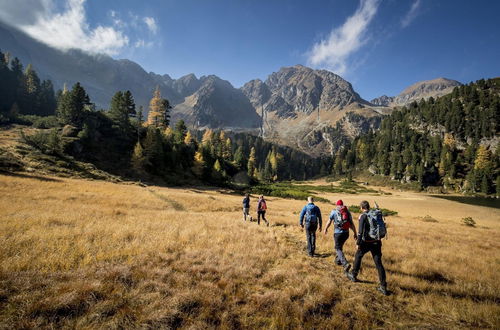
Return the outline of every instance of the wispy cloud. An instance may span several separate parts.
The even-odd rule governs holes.
[[[401,25],[404,29],[405,28],[410,25],[413,20],[417,17],[419,8],[421,4],[421,0],[415,0],[412,4],[411,8],[410,9],[407,13],[401,20]]]
[[[0,0],[0,20],[25,32],[32,37],[53,47],[64,50],[75,48],[92,53],[104,53],[110,55],[118,54],[131,43],[130,34],[137,35],[137,31],[132,31],[128,23],[121,19],[116,11],[112,10],[109,13],[109,25],[100,24],[94,27],[90,26],[85,8],[85,0],[67,0],[62,7],[56,6],[55,0]],[[136,47],[149,45],[152,43],[143,41],[137,45],[137,41],[132,44]],[[154,29],[157,29],[156,21],[150,17],[154,25]],[[145,18],[144,22],[150,30],[151,28]],[[143,40],[138,35],[136,39]]]
[[[152,17],[144,17],[143,21],[144,21],[150,31],[155,35],[158,29],[155,19]]]
[[[346,74],[348,70],[348,61],[349,57],[361,48],[369,39],[366,35],[368,27],[373,18],[377,12],[379,4],[379,0],[361,0],[360,5],[354,14],[348,18],[342,25],[332,30],[327,38],[316,43],[308,53],[308,61],[310,65],[318,67],[324,67],[340,75]]]

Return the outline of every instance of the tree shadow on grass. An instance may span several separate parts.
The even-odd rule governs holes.
[[[389,274],[394,274],[403,276],[407,276],[426,281],[430,283],[449,284],[454,284],[454,281],[445,277],[444,275],[436,271],[429,271],[422,273],[420,273],[412,274],[397,270],[387,269],[386,270]]]
[[[451,290],[438,289],[428,288],[421,289],[413,287],[407,286],[399,286],[400,290],[411,293],[416,294],[435,294],[443,296],[450,297],[456,299],[470,299],[476,302],[488,302],[498,304],[500,304],[500,296],[486,295],[482,295],[470,293],[455,292]]]
[[[16,177],[23,178],[35,179],[40,181],[49,182],[62,182],[62,180],[53,178],[46,177],[35,175],[28,174],[17,172],[8,172],[0,171],[0,174],[3,175]]]

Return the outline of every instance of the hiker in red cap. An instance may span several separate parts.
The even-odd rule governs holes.
[[[353,231],[355,239],[357,236],[356,228],[352,220],[351,214],[341,199],[336,202],[337,207],[333,210],[330,215],[329,220],[325,228],[324,233],[326,235],[329,227],[333,221],[334,227],[334,248],[336,252],[336,261],[337,265],[342,265],[345,271],[349,271],[351,265],[347,261],[343,253],[343,246],[349,236],[349,228]]]

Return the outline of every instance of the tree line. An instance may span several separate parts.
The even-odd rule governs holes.
[[[30,63],[25,69],[21,62],[17,57],[11,58],[10,53],[4,53],[0,51],[0,121],[4,121],[11,117],[15,117],[20,114],[45,116],[53,114],[56,107],[56,96],[54,92],[53,83],[49,80],[41,80]]]
[[[423,187],[434,185],[441,185],[448,189],[464,192],[481,192],[486,194],[500,192],[500,149],[495,141],[498,137],[500,113],[500,79],[480,80],[479,81],[455,88],[452,93],[437,99],[431,98],[412,103],[408,106],[394,112],[382,121],[380,129],[358,137],[334,154],[334,164],[331,172],[335,175],[344,175],[354,170],[368,170],[373,173],[386,176],[405,182],[416,181]]]

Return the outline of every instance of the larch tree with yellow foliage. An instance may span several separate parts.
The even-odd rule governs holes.
[[[170,118],[169,111],[171,107],[168,100],[161,97],[160,91],[158,86],[154,92],[153,97],[150,101],[149,107],[149,111],[147,125],[152,126],[159,128],[164,128],[168,127]]]

